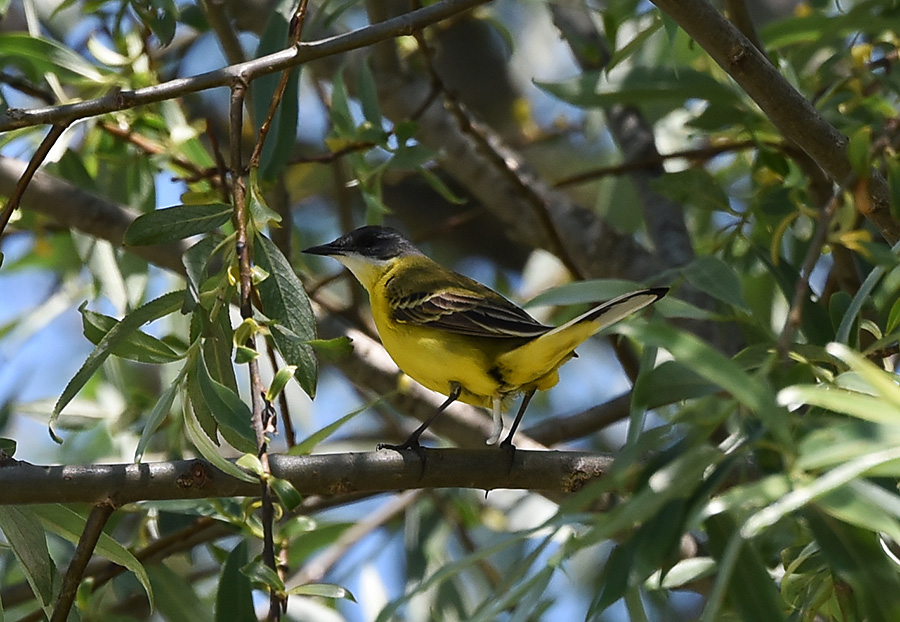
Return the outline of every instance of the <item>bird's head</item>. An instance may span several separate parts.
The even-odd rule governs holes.
[[[305,253],[333,257],[346,266],[367,290],[396,258],[414,254],[422,254],[411,242],[395,229],[381,226],[364,226],[348,233],[327,244],[311,247],[301,251]]]

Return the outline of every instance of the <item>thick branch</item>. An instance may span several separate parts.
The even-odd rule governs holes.
[[[843,184],[852,172],[847,155],[847,138],[821,116],[808,100],[791,85],[765,57],[736,27],[705,0],[652,0],[656,5],[676,21],[753,99],[783,136],[791,140],[811,157],[836,183]],[[868,181],[868,203],[857,207],[879,230],[891,244],[900,240],[900,223],[891,216],[888,189],[883,176],[873,170]]]
[[[502,488],[565,492],[576,491],[589,481],[603,475],[611,465],[612,457],[582,452],[530,451],[521,449],[515,452],[513,466],[509,469],[509,453],[492,448],[476,450],[450,449],[428,449],[424,473],[417,455],[389,451],[292,456],[274,455],[270,456],[272,475],[290,481],[300,493],[331,496],[424,488],[472,488],[486,490]],[[235,479],[201,459],[154,463],[76,466],[38,466],[10,460],[0,467],[0,505],[44,503],[94,503],[107,500],[116,505],[145,500],[189,499],[259,495],[259,484]]]
[[[21,208],[45,214],[61,225],[107,241],[117,247],[122,246],[125,230],[141,213],[81,189],[66,181],[38,171],[34,176],[21,200]],[[185,272],[180,258],[188,246],[182,243],[160,245],[129,247],[130,251],[150,262],[180,274]],[[0,156],[0,194],[9,195],[14,191],[18,179],[24,174],[27,164],[18,160]]]
[[[101,98],[64,105],[33,109],[10,109],[0,116],[0,131],[43,124],[66,122],[175,98],[207,89],[230,86],[236,78],[252,79],[314,60],[368,46],[388,38],[411,34],[415,31],[484,3],[489,0],[443,0],[443,1],[392,19],[344,34],[313,42],[302,42],[290,48],[249,61],[191,77],[176,79],[160,84],[133,90],[115,90]]]
[[[495,132],[479,124],[472,124],[474,131],[464,131],[451,113],[438,101],[430,104],[417,119],[417,140],[438,152],[442,169],[478,199],[480,203],[504,224],[504,232],[514,239],[528,246],[556,253],[556,245],[535,206],[536,201],[556,229],[559,239],[565,241],[569,255],[577,265],[580,275],[586,278],[625,278],[642,281],[662,272],[663,266],[631,236],[616,231],[591,211],[575,203],[563,192],[550,186],[531,171],[520,156],[504,144]],[[387,116],[396,122],[413,117],[431,96],[431,86],[426,79],[410,76],[382,73],[377,76],[383,109]]]

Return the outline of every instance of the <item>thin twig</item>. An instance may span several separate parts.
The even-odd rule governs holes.
[[[829,201],[820,213],[801,271],[800,277],[795,284],[795,289],[790,308],[777,343],[777,351],[782,360],[786,361],[791,342],[801,323],[803,306],[809,291],[809,280],[812,272],[821,254],[822,248],[826,242],[829,229],[833,218],[842,202],[843,186],[837,188]]]
[[[650,0],[665,12],[699,45],[705,49],[713,60],[723,68],[756,103],[784,137],[792,141],[805,152],[827,173],[834,183],[842,185],[853,171],[847,152],[848,139],[822,116],[807,99],[788,82],[760,51],[740,31],[706,0]],[[890,195],[887,182],[878,169],[871,169],[867,181],[868,202],[857,202],[857,209],[878,228],[884,238],[892,244],[900,240],[900,222],[894,218],[890,206]]]
[[[235,79],[241,77],[247,80],[326,57],[365,47],[392,37],[407,35],[427,26],[466,11],[490,0],[445,0],[418,10],[344,34],[312,42],[301,42],[291,48],[248,61],[188,78],[180,78],[159,84],[132,90],[114,90],[100,98],[56,106],[33,109],[9,109],[0,116],[0,132],[35,125],[66,122],[171,99],[217,87],[230,86]]]
[[[534,210],[552,247],[552,251],[573,275],[580,279],[585,277],[583,271],[571,255],[569,248],[563,241],[545,200],[520,173],[521,165],[516,161],[501,155],[491,142],[489,135],[456,98],[449,91],[433,65],[432,60],[433,53],[421,32],[416,32],[415,36],[434,88],[444,96],[445,106],[463,133],[471,137],[478,148],[492,165],[496,167],[514,186],[519,193]]]
[[[321,581],[327,572],[346,554],[348,550],[366,536],[402,512],[420,496],[421,490],[408,490],[399,495],[343,532],[334,542],[323,551],[305,564],[299,571],[287,580],[286,587],[292,587]]]
[[[105,525],[115,509],[114,505],[107,501],[98,504],[93,507],[89,515],[73,556],[63,580],[50,622],[63,622],[67,619],[76,595],[78,587]]]
[[[243,120],[243,107],[247,84],[244,80],[237,79],[232,86],[230,117],[230,164],[233,187],[234,213],[234,222],[236,233],[236,251],[239,263],[240,285],[240,312],[244,319],[252,318],[252,292],[251,242],[248,235],[249,214],[245,202],[246,189],[243,174],[241,139]],[[262,482],[261,501],[262,521],[264,534],[262,559],[265,565],[277,572],[274,548],[274,507],[272,491],[266,479],[272,473],[269,464],[267,432],[268,428],[267,405],[264,399],[265,392],[259,370],[258,360],[254,358],[248,362],[251,392],[251,424],[256,436],[258,456],[264,476]],[[281,611],[280,597],[275,590],[270,590],[269,620],[279,620]],[[251,334],[244,345],[256,351],[256,338]]]
[[[237,64],[245,61],[245,55],[236,32],[233,28],[223,0],[205,0],[201,3],[209,25],[216,35],[227,61],[231,64]]]
[[[678,150],[663,154],[657,154],[653,156],[631,160],[617,164],[594,168],[559,179],[552,184],[556,187],[565,187],[594,181],[609,176],[617,176],[648,168],[656,167],[670,159],[684,159],[695,162],[707,160],[726,153],[757,148],[764,145],[787,150],[787,145],[782,141],[764,141],[747,140],[733,142],[705,145],[701,147]]]
[[[21,199],[28,185],[53,146],[68,126],[68,124],[58,124],[52,126],[37,148],[23,174],[19,179],[13,192],[9,197],[0,216],[0,235],[2,235]]]
[[[206,179],[215,187],[221,187],[224,182],[224,177],[217,177],[214,170],[207,169],[199,166],[184,157],[172,153],[165,147],[155,142],[147,137],[128,128],[123,128],[109,122],[105,122],[100,125],[101,129],[112,135],[127,141],[147,154],[154,155],[164,155],[176,166],[192,174],[194,179]]]
[[[288,82],[294,68],[287,68],[282,73],[280,79],[269,106],[266,117],[260,127],[258,138],[250,159],[250,169],[258,168],[263,147],[278,107],[282,99]],[[290,24],[289,41],[289,46],[296,46],[300,40],[307,13],[308,0],[301,0]]]

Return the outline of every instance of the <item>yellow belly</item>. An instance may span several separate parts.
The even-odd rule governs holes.
[[[492,397],[503,392],[500,380],[491,376],[488,372],[492,367],[497,353],[486,349],[472,338],[466,336],[439,332],[435,336],[434,331],[411,325],[392,322],[389,325],[376,325],[384,347],[401,370],[413,379],[427,388],[446,395],[450,393],[453,385],[459,385],[463,390],[459,400],[470,404],[490,408]]]

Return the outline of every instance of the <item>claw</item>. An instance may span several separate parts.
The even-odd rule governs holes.
[[[405,451],[413,451],[419,458],[421,466],[421,475],[424,475],[427,458],[426,455],[426,448],[421,445],[418,440],[418,435],[414,434],[401,444],[395,444],[379,443],[376,447],[376,451],[380,451],[386,449],[396,451],[402,455]]]

